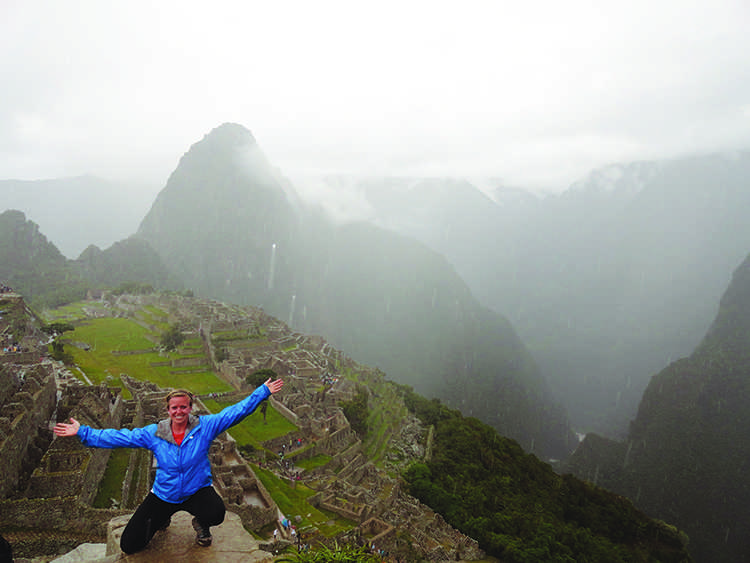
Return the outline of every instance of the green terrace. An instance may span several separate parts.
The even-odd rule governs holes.
[[[75,363],[86,376],[80,375],[76,369],[71,369],[81,380],[88,379],[93,385],[105,382],[109,385],[122,386],[119,374],[126,374],[134,379],[152,382],[162,387],[184,387],[199,395],[228,392],[235,390],[210,370],[208,359],[199,366],[200,371],[172,366],[172,361],[204,357],[202,342],[196,338],[187,339],[176,352],[156,352],[161,334],[142,325],[167,327],[166,314],[153,307],[139,310],[133,318],[88,318],[85,311],[92,309],[90,303],[78,303],[44,312],[45,322],[69,322],[76,328],[64,334],[65,350],[72,354]],[[315,508],[306,501],[315,491],[298,482],[292,485],[272,472],[256,465],[253,469],[282,512],[290,517],[300,516],[301,521],[297,528],[303,531],[317,531],[327,536],[352,528],[355,524],[333,513]],[[297,427],[281,415],[269,403],[265,422],[261,413],[257,411],[230,429],[229,433],[241,449],[263,450],[263,442],[297,431]],[[131,452],[124,449],[113,451],[94,503],[98,507],[121,506],[135,499],[122,499],[122,485]],[[223,333],[218,340],[251,345],[263,345],[269,343],[264,336],[249,337],[245,331],[241,335],[237,333]],[[310,470],[330,462],[330,456],[321,455],[295,463],[300,467]],[[219,397],[201,399],[208,410],[215,413],[232,403]],[[129,393],[123,390],[124,398],[130,398]],[[268,452],[274,460],[277,452]],[[298,455],[304,448],[292,453]]]
[[[366,383],[376,394],[369,400],[367,421],[368,431],[363,441],[363,448],[368,458],[377,466],[383,468],[383,462],[388,451],[388,445],[392,436],[400,431],[401,423],[408,415],[408,411],[399,393],[391,383],[385,380],[370,380]],[[361,376],[351,371],[346,371],[343,376],[353,381],[359,381]]]
[[[259,410],[244,419],[230,429],[229,433],[235,440],[240,447],[249,445],[256,449],[262,449],[262,443],[271,439],[288,434],[297,430],[296,426],[281,415],[269,403],[266,414],[266,420],[264,424],[263,416]],[[201,398],[203,403],[213,414],[234,403],[219,399]]]
[[[64,334],[65,349],[72,354],[74,361],[94,385],[105,381],[112,385],[121,386],[120,374],[126,374],[135,379],[152,382],[162,387],[184,387],[197,394],[215,392],[219,393],[232,390],[230,385],[215,375],[210,369],[208,358],[199,365],[188,368],[174,367],[172,361],[204,357],[198,342],[187,341],[187,349],[170,352],[156,352],[160,336],[131,319],[105,317],[73,322],[75,329]]]
[[[106,312],[110,310],[101,302],[76,302],[53,309],[45,309],[40,315],[44,321],[48,323],[57,322],[71,322],[86,319],[88,315],[86,311],[90,310]]]

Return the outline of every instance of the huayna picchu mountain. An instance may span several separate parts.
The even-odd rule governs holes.
[[[718,314],[701,343],[690,356],[673,363],[652,378],[643,397],[626,441],[615,442],[596,436],[588,436],[570,460],[569,469],[579,476],[632,499],[637,506],[651,516],[667,520],[686,532],[690,538],[689,548],[696,561],[708,563],[733,563],[750,559],[750,509],[750,339],[750,255],[736,270],[729,286],[721,300]]]
[[[363,223],[335,224],[316,209],[302,206],[289,182],[269,164],[251,133],[241,125],[226,123],[210,132],[183,156],[136,233],[156,250],[170,271],[198,295],[231,302],[260,306],[299,331],[318,333],[349,354],[384,370],[392,380],[414,386],[420,393],[438,397],[467,415],[476,416],[540,456],[562,457],[571,449],[572,441],[566,414],[552,399],[546,382],[506,318],[482,308],[445,258],[412,239]]]

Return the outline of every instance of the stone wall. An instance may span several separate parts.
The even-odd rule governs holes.
[[[50,418],[55,407],[56,387],[51,364],[39,364],[29,367],[22,367],[12,371],[16,374],[11,378],[11,370],[8,365],[1,368],[0,378],[11,382],[3,384],[3,392],[6,398],[1,406],[3,415],[0,419],[0,457],[3,461],[0,465],[0,498],[4,498],[16,487],[22,467],[30,445]],[[13,393],[13,386],[18,390]]]
[[[276,522],[278,511],[277,506],[268,492],[252,470],[239,454],[236,447],[236,442],[225,433],[214,442],[209,453],[214,479],[214,486],[227,504],[227,508],[241,517],[243,524],[247,529],[258,530],[271,523]],[[256,502],[247,502],[251,498]]]
[[[279,401],[277,401],[273,396],[268,399],[274,408],[283,416],[292,423],[296,425],[298,424],[298,416]]]
[[[128,511],[104,509],[96,509],[80,502],[76,497],[58,497],[42,499],[28,499],[0,500],[0,528],[20,528],[53,530],[71,533],[92,533],[103,538],[106,538],[107,523],[115,516],[128,513]]]
[[[371,544],[381,545],[391,540],[395,535],[395,528],[389,524],[377,518],[370,518],[364,522],[358,527],[363,537]]]
[[[31,477],[26,495],[30,498],[66,497],[74,496],[86,504],[92,504],[97,492],[99,483],[106,469],[111,449],[85,448],[77,437],[63,438],[58,437],[52,443]],[[118,390],[108,388],[104,385],[93,387],[67,387],[61,401],[70,412],[64,418],[72,416],[80,421],[93,427],[119,427],[124,410],[124,406]]]
[[[39,351],[29,351],[23,352],[3,353],[0,350],[0,364],[20,364],[24,365],[35,364],[39,362],[40,356]]]

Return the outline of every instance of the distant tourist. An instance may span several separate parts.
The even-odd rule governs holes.
[[[282,379],[269,379],[248,397],[216,414],[197,416],[192,414],[193,395],[182,389],[170,392],[165,399],[169,418],[148,426],[131,430],[94,429],[71,418],[69,423],[57,423],[53,431],[58,436],[78,436],[83,444],[89,447],[112,448],[125,447],[150,449],[153,453],[158,465],[152,489],[130,519],[121,537],[120,548],[129,555],[145,548],[158,530],[167,528],[174,513],[184,510],[193,515],[193,526],[197,533],[195,542],[201,546],[211,546],[212,538],[209,528],[224,522],[225,504],[213,488],[208,452],[214,438],[252,413],[262,401],[282,389]]]

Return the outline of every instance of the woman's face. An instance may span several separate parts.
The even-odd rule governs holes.
[[[173,422],[180,426],[186,424],[192,408],[190,404],[190,398],[186,396],[177,396],[170,399],[168,406],[168,414],[172,422]]]

